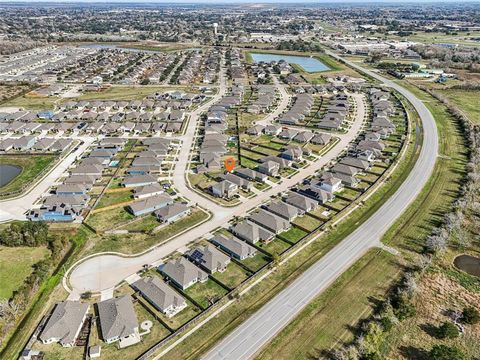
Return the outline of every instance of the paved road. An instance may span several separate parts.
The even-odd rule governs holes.
[[[370,71],[364,71],[369,75],[383,82],[396,90],[406,97],[415,107],[421,118],[424,130],[424,141],[419,158],[410,174],[394,195],[386,201],[382,207],[363,224],[285,289],[266,304],[202,358],[206,360],[233,359],[237,360],[250,359],[280,331],[299,314],[301,310],[325,289],[369,249],[378,245],[382,236],[391,225],[400,217],[403,212],[419,193],[428,180],[433,170],[438,153],[438,136],[434,118],[424,104],[410,92],[399,85]],[[358,69],[363,70],[359,65],[349,62],[348,64]],[[335,54],[329,54],[337,58]]]
[[[182,149],[178,163],[180,166],[174,171],[175,186],[179,189],[181,194],[210,210],[213,214],[211,219],[197,227],[178,236],[173,239],[142,254],[127,258],[119,256],[122,254],[106,254],[89,258],[77,265],[67,275],[72,289],[67,288],[74,298],[85,291],[100,292],[115,286],[125,279],[140,270],[144,264],[158,264],[162,258],[175,251],[180,251],[193,240],[208,234],[216,228],[227,225],[229,220],[236,216],[243,216],[248,211],[269,199],[273,195],[286,190],[299,183],[305,178],[313,174],[338,156],[357,136],[362,127],[365,114],[363,96],[355,93],[353,97],[356,103],[357,110],[354,122],[346,134],[341,135],[339,141],[334,147],[318,160],[289,179],[284,179],[281,184],[276,185],[270,189],[232,208],[222,207],[194,192],[185,183],[184,175],[186,163],[191,145],[191,138],[197,117],[191,118],[183,146],[189,149]]]
[[[13,199],[0,201],[0,223],[15,220],[26,220],[25,212],[32,208],[33,204],[41,197],[46,194],[49,188],[55,183],[77,158],[81,156],[94,140],[94,137],[78,137],[73,140],[81,140],[84,142],[79,147],[64,158],[60,160],[53,170],[43,177],[33,189],[27,193],[19,197]]]

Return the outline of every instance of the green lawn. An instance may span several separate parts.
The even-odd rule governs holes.
[[[97,204],[96,209],[101,208],[133,200],[132,194],[132,190],[126,189],[126,191],[113,192],[105,193],[103,195]]]
[[[209,278],[205,283],[197,283],[186,290],[184,292],[200,305],[204,308],[206,308],[211,305],[211,302],[215,302],[228,292],[225,289]]]
[[[11,297],[13,292],[20,287],[25,279],[29,276],[32,271],[32,265],[43,259],[49,252],[47,248],[41,247],[8,247],[0,246],[0,299],[7,299]]]
[[[401,267],[394,256],[382,251],[372,250],[357,262],[325,291],[306,307],[292,322],[287,325],[262,352],[257,355],[256,359],[262,360],[273,359],[303,359],[316,358],[321,350],[329,350],[332,344],[353,340],[354,334],[351,328],[361,319],[367,317],[371,312],[375,303],[372,298],[382,297],[388,287],[396,277]]]
[[[135,216],[129,212],[123,207],[119,207],[110,209],[103,211],[94,213],[89,216],[86,222],[95,229],[101,231],[102,231],[114,228],[135,218]]]
[[[449,89],[444,90],[435,90],[446,97],[464,113],[470,121],[480,125],[480,112],[478,104],[478,100],[480,96],[480,91],[476,90],[467,90]]]
[[[245,259],[240,262],[254,272],[259,270],[262,267],[267,264],[270,260],[266,255],[260,252],[257,252],[257,253],[254,257]]]
[[[25,187],[32,184],[40,173],[50,165],[57,159],[57,155],[31,155],[27,156],[15,155],[0,155],[0,164],[9,164],[18,166],[22,168],[22,172],[13,180],[4,186],[0,188],[0,195],[22,190]]]
[[[217,272],[212,275],[223,284],[231,288],[235,288],[236,287],[249,276],[248,272],[240,266],[233,262],[231,262],[227,267],[227,269],[223,273]]]
[[[311,231],[315,230],[316,228],[322,224],[322,222],[310,216],[306,215],[298,217],[293,221],[293,224],[295,224],[306,230]]]
[[[89,254],[106,251],[116,251],[129,254],[137,253],[164,242],[175,235],[205,220],[209,215],[203,211],[198,209],[194,209],[191,214],[177,221],[162,228],[158,231],[152,234],[131,233],[124,235],[115,235],[96,239],[94,246],[88,252]],[[144,221],[151,223],[154,222],[159,225],[154,216],[149,216],[149,219]],[[135,223],[133,223],[129,226],[136,227]],[[100,215],[104,213],[99,213],[92,216]],[[93,219],[98,222],[98,217]],[[143,222],[142,226],[148,224]]]
[[[26,109],[37,110],[50,110],[54,108],[55,104],[58,99],[57,97],[38,97],[24,96],[24,95],[9,100],[1,105],[7,107],[17,107]]]
[[[293,227],[288,230],[288,231],[281,233],[282,238],[284,238],[290,241],[295,243],[299,241],[301,239],[308,234],[308,233],[299,228],[295,227]]]
[[[261,244],[260,247],[264,250],[272,255],[279,255],[292,246],[278,238],[275,238],[267,244]]]

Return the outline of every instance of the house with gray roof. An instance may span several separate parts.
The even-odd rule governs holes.
[[[131,285],[135,290],[139,291],[142,296],[153,306],[168,317],[172,317],[173,316],[185,308],[187,304],[184,298],[159,278],[155,276],[151,276],[140,279]]]
[[[173,204],[170,204],[160,209],[155,211],[154,214],[160,222],[165,223],[172,223],[190,214],[191,210],[189,207],[182,203],[178,202],[174,202]]]
[[[308,197],[295,192],[288,192],[284,199],[285,202],[305,212],[309,212],[317,208],[319,204],[318,201],[315,200]]]
[[[125,187],[134,187],[150,185],[157,183],[157,178],[151,175],[145,174],[147,175],[134,175],[126,176],[121,184]]]
[[[230,257],[219,250],[212,244],[208,244],[206,245],[197,247],[187,252],[186,255],[190,260],[211,274],[218,272],[224,272],[231,260]]]
[[[222,234],[218,234],[213,237],[210,241],[231,256],[239,260],[244,260],[248,258],[254,257],[257,253],[257,249],[243,241],[239,239],[234,236],[226,236]]]
[[[264,174],[271,176],[277,176],[279,172],[280,168],[280,164],[279,163],[272,160],[270,160],[262,163],[257,166],[257,171]]]
[[[327,186],[326,184],[329,183],[330,179],[321,179],[323,180],[311,182],[311,185],[306,185],[299,188],[299,192],[304,195],[316,200],[321,204],[324,204],[334,199],[333,191],[326,190]],[[331,181],[337,181],[342,182],[336,178],[332,178]]]
[[[344,157],[340,162],[340,164],[346,165],[348,166],[357,168],[363,171],[369,170],[370,169],[372,165],[370,162],[360,159],[357,157]]]
[[[265,210],[261,209],[261,210],[257,211],[250,215],[248,219],[253,222],[259,225],[276,234],[278,234],[289,229],[291,225],[289,221],[279,216]]]
[[[304,214],[304,211],[294,206],[284,202],[280,201],[274,201],[264,206],[265,209],[289,221],[293,221],[296,217]]]
[[[208,279],[208,274],[204,271],[185,258],[181,257],[175,260],[172,260],[161,266],[160,271],[170,280],[179,287],[184,290],[197,283],[198,282],[206,282]]]
[[[106,300],[103,301],[97,304],[98,313],[102,338],[106,343],[110,344],[114,342],[119,341],[120,348],[132,345],[140,342],[139,325],[134,309],[132,298],[130,295],[123,295],[123,296]]]
[[[251,222],[247,220],[243,220],[243,221],[237,224],[232,226],[230,229],[236,236],[250,243],[254,244],[258,242],[258,241],[267,242],[274,237],[274,233],[271,232],[260,226],[255,223]]]
[[[231,182],[232,181],[226,180],[222,180],[221,182],[214,184],[210,186],[210,190],[211,192],[214,196],[228,199],[233,197],[234,195],[238,193],[238,185]]]
[[[134,198],[137,199],[141,199],[146,198],[148,197],[162,194],[164,192],[164,188],[158,183],[154,183],[152,184],[143,186],[135,187],[133,193],[134,191]]]
[[[332,137],[330,134],[320,133],[319,134],[315,134],[315,136],[309,141],[313,144],[318,145],[325,145],[329,143]]]
[[[89,308],[89,304],[84,304],[77,301],[66,301],[57,304],[42,330],[42,331],[39,337],[43,344],[59,343],[64,347],[73,347],[87,316]]]
[[[173,199],[167,195],[161,194],[141,199],[134,202],[129,205],[128,208],[131,213],[136,216],[144,215],[153,212],[166,206],[173,203]]]
[[[251,169],[245,168],[237,168],[239,169],[235,169],[235,174],[241,177],[245,178],[249,180],[253,180],[258,181],[263,183],[268,179],[268,175],[259,172]]]

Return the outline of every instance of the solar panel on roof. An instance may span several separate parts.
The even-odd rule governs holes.
[[[203,258],[203,253],[197,249],[191,253],[190,258],[195,262],[199,263],[203,263],[205,262]]]

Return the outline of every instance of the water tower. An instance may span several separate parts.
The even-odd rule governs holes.
[[[217,36],[217,33],[218,23],[213,23],[214,33],[215,36]]]

